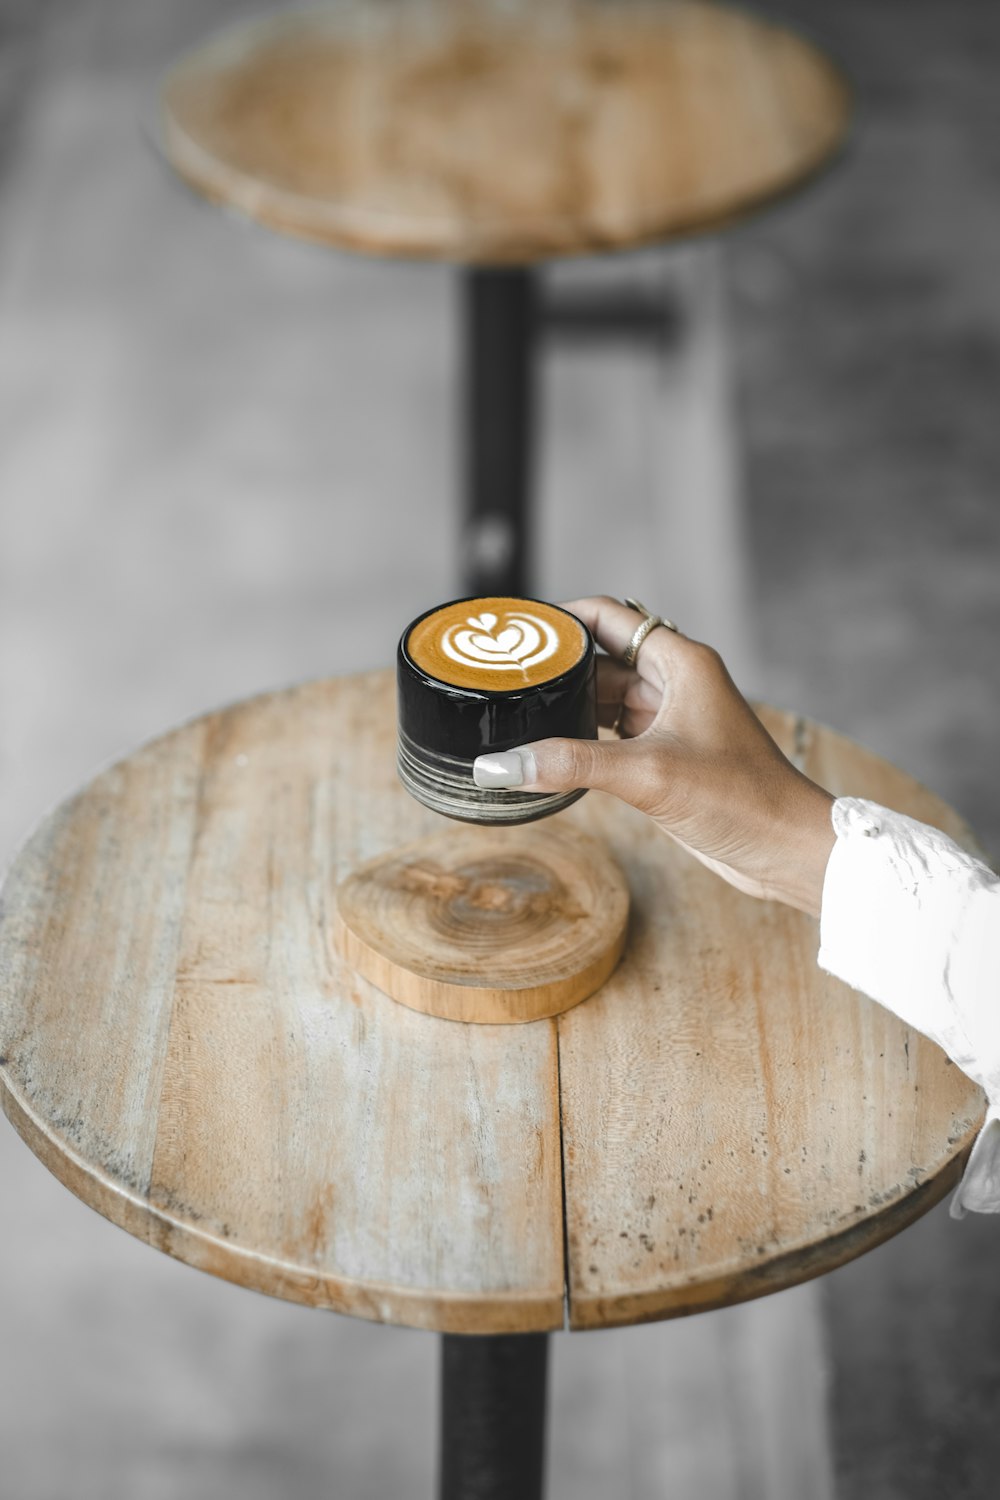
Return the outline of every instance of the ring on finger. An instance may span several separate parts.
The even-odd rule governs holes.
[[[644,618],[633,634],[622,654],[622,659],[630,666],[634,664],[640,648],[651,631],[660,625],[677,633],[678,628],[674,622],[652,613],[639,601],[628,597],[624,601],[627,607],[643,615]]]

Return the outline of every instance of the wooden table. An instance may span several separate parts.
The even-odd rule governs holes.
[[[530,593],[530,489],[533,442],[533,345],[542,334],[569,324],[576,334],[614,329],[644,336],[665,310],[632,297],[549,307],[531,265],[558,257],[603,254],[720,228],[798,189],[834,158],[846,135],[852,102],[841,71],[803,38],[737,10],[702,1],[554,0],[510,6],[485,0],[439,0],[393,5],[346,1],[333,7],[233,29],[180,63],[167,77],[162,98],[164,151],[182,178],[207,197],[284,233],[367,254],[432,258],[462,265],[465,513],[462,530],[464,590],[479,595]]]
[[[163,90],[167,147],[176,169],[200,192],[283,232],[367,253],[496,265],[627,248],[725,224],[802,185],[841,145],[850,109],[849,89],[840,71],[804,38],[743,12],[702,0],[491,6],[488,1],[378,6],[361,1],[235,28],[174,68]]]
[[[362,861],[443,826],[403,791],[394,773],[393,679],[376,674],[321,682],[252,699],[180,727],[104,772],[39,825],[13,865],[4,890],[0,943],[0,1093],[7,1114],[35,1154],[79,1197],[129,1232],[191,1265],[282,1299],[445,1333],[446,1494],[503,1495],[503,1487],[471,1490],[467,1477],[493,1465],[517,1495],[539,1494],[547,1330],[604,1328],[686,1314],[762,1295],[833,1269],[912,1223],[953,1186],[984,1113],[981,1093],[932,1043],[816,968],[817,926],[796,912],[740,896],[671,844],[644,816],[596,792],[559,817],[608,843],[630,881],[634,915],[625,960],[597,995],[555,1020],[488,1028],[432,1019],[398,1006],[344,966],[332,943],[336,883]],[[807,772],[836,792],[868,795],[971,839],[949,807],[885,762],[805,720],[763,709],[766,724]],[[471,1421],[476,1400],[498,1402],[501,1419],[486,1436]]]

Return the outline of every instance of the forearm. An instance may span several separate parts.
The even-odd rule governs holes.
[[[803,776],[797,775],[774,818],[772,835],[774,847],[771,861],[774,872],[767,895],[816,917],[820,916],[826,871],[836,840],[836,834],[832,818],[834,800],[831,795]]]

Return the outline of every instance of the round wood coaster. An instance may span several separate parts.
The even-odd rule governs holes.
[[[611,974],[624,949],[629,903],[628,888],[621,870],[599,841],[548,821],[545,826],[510,829],[455,827],[375,859],[352,873],[337,889],[336,941],[340,953],[357,971],[397,1001],[413,1009],[445,1019],[483,1023],[527,1022],[561,1013],[593,994]]]

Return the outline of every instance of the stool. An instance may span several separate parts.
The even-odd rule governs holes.
[[[634,914],[623,962],[595,995],[561,1016],[524,1025],[480,1026],[425,1017],[390,1000],[343,963],[334,942],[337,883],[361,863],[441,827],[397,782],[391,754],[395,680],[381,672],[266,694],[183,725],[106,770],[39,825],[7,876],[0,927],[0,1093],[5,1111],[34,1153],[80,1198],[134,1235],[190,1264],[275,1297],[443,1333],[443,1496],[540,1496],[548,1331],[598,1329],[678,1316],[762,1296],[835,1268],[909,1225],[954,1185],[983,1116],[982,1093],[935,1047],[879,1006],[816,969],[816,924],[795,911],[742,896],[694,861],[637,812],[597,792],[559,816],[563,826],[602,840],[627,876]],[[971,834],[947,806],[883,760],[794,715],[760,711],[785,753],[832,791],[887,802],[969,844]]]
[[[194,54],[169,73],[163,93],[163,146],[175,169],[200,193],[282,232],[369,254],[434,258],[462,266],[464,441],[463,587],[471,594],[522,594],[530,588],[534,349],[541,335],[618,333],[645,339],[666,321],[663,307],[630,295],[553,304],[532,265],[559,257],[606,254],[722,227],[795,190],[832,160],[847,133],[851,94],[841,73],[813,47],[792,33],[723,6],[700,3],[526,6],[512,11],[464,2],[388,7],[360,3],[236,28]]]

